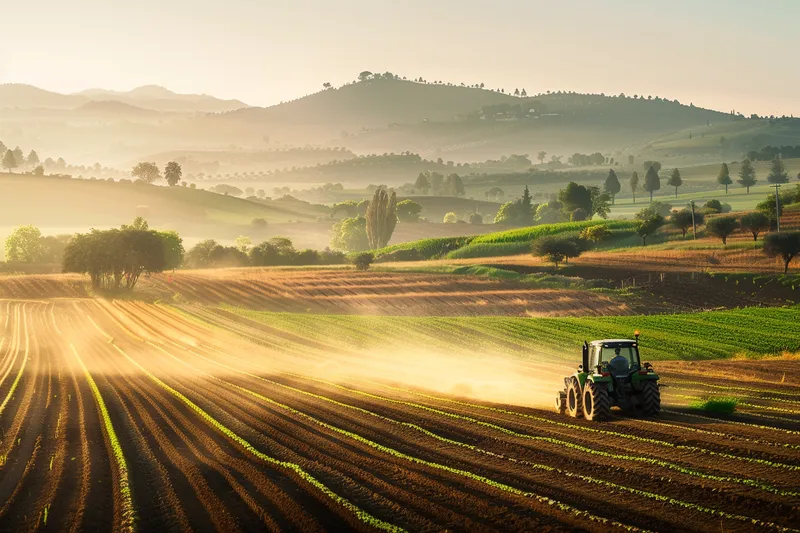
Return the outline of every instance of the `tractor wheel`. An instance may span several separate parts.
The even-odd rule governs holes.
[[[610,400],[606,383],[595,383],[587,380],[584,390],[583,403],[584,417],[590,421],[604,421],[609,419],[610,415]]]
[[[571,417],[576,418],[583,416],[582,394],[579,382],[576,378],[572,378],[567,389],[567,411]]]
[[[655,380],[650,380],[644,382],[640,396],[641,415],[647,417],[657,416],[660,412],[660,393],[658,385]]]

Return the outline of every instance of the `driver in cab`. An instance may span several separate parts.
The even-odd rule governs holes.
[[[613,374],[616,375],[627,375],[628,371],[628,359],[624,356],[620,354],[621,350],[618,346],[615,350],[615,356],[609,361],[609,365]]]

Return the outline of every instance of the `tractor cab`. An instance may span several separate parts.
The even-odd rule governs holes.
[[[626,378],[633,372],[638,372],[641,368],[641,364],[637,341],[618,339],[603,340],[593,341],[588,347],[589,351],[587,372],[593,370],[598,374],[610,373],[615,378]]]

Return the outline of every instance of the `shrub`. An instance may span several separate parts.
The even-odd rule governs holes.
[[[400,222],[418,222],[422,211],[422,206],[418,203],[407,199],[397,203],[396,208],[396,213],[397,217]]]
[[[597,224],[599,225],[590,226],[583,229],[580,233],[581,238],[592,241],[596,244],[601,241],[612,237],[613,233],[606,224]]]
[[[713,199],[706,202],[704,206],[707,212],[716,213],[722,213],[723,208],[721,202],[715,199]]]
[[[258,230],[262,230],[266,228],[268,224],[266,220],[262,218],[256,218],[251,221],[251,227],[254,229]]]
[[[471,213],[469,217],[469,223],[472,224],[483,224],[483,218],[481,214],[477,213]]]
[[[443,221],[445,223],[456,223],[458,219],[456,214],[453,212],[449,212],[444,216]]]
[[[738,403],[738,399],[732,398],[718,397],[720,398],[699,399],[691,401],[689,405],[691,409],[709,412],[725,414],[733,413],[736,409]]]
[[[368,270],[370,266],[374,261],[374,257],[372,253],[360,253],[354,256],[351,261],[357,270],[364,271]]]
[[[425,259],[418,249],[414,248],[408,249],[399,249],[382,255],[376,259],[376,262],[385,262],[408,261],[419,261]]]
[[[562,237],[548,236],[540,239],[534,242],[532,248],[533,255],[542,257],[555,264],[556,268],[561,261],[568,263],[569,258],[578,257],[586,248],[586,244],[583,239],[572,237]]]
[[[708,233],[721,239],[724,245],[727,244],[727,238],[739,228],[739,223],[735,217],[731,216],[724,217],[715,217],[708,222],[706,226]]]

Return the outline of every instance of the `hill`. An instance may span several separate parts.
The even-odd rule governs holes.
[[[513,96],[475,88],[423,84],[409,81],[380,79],[349,84],[339,88],[322,91],[296,100],[265,108],[252,108],[235,111],[218,117],[205,117],[204,121],[234,124],[263,131],[266,127],[272,136],[279,137],[285,141],[318,142],[345,137],[359,132],[365,128],[382,128],[392,124],[447,120],[470,113],[487,105],[516,102]]]
[[[139,87],[127,92],[115,91],[100,89],[88,89],[77,94],[94,100],[112,100],[164,112],[192,112],[215,113],[231,111],[249,107],[245,103],[238,100],[224,100],[207,95],[179,94],[159,86],[151,85]]]
[[[62,94],[41,89],[30,85],[20,84],[0,84],[0,108],[36,109],[34,108],[74,109],[92,101],[112,101],[161,112],[204,113],[213,113],[231,111],[248,107],[246,103],[236,100],[223,100],[207,95],[191,95],[177,94],[162,87],[154,86],[141,87],[127,92],[121,92],[98,89],[92,89],[74,94]]]
[[[22,84],[0,84],[0,108],[13,108],[28,109],[42,107],[66,109],[72,109],[87,103],[90,99],[85,96],[79,95],[66,95],[48,91],[33,86]]]
[[[0,227],[5,229],[22,224],[31,224],[50,229],[50,233],[82,231],[92,227],[110,227],[130,222],[137,215],[144,215],[154,227],[167,227],[177,230],[186,236],[206,238],[234,238],[250,225],[253,218],[263,218],[269,223],[282,223],[295,220],[314,221],[331,211],[327,207],[289,199],[281,200],[252,201],[186,187],[167,187],[101,180],[86,180],[50,176],[38,177],[20,174],[0,174],[0,197],[7,200],[0,213]]]

